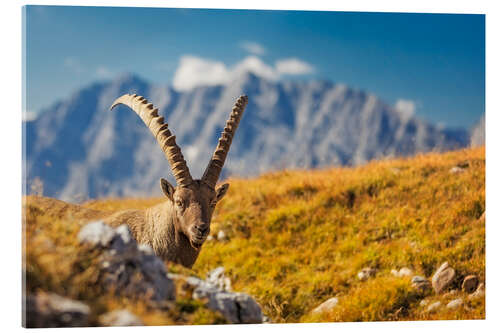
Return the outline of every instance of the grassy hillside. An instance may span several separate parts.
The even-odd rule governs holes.
[[[466,275],[476,274],[483,283],[485,279],[485,224],[481,217],[485,209],[485,147],[440,154],[432,153],[406,159],[379,161],[355,168],[339,168],[309,171],[284,171],[266,174],[256,179],[229,179],[231,186],[227,195],[217,207],[212,224],[212,235],[222,230],[229,236],[227,241],[207,241],[192,271],[169,263],[169,270],[203,277],[210,270],[222,264],[233,283],[233,290],[249,293],[261,304],[263,311],[274,322],[395,320],[454,319],[479,319],[485,317],[484,299],[470,301],[461,291],[454,295],[421,295],[411,287],[410,278],[394,277],[390,270],[409,266],[416,274],[429,278],[442,262],[447,261],[457,272],[454,288],[460,290],[460,283]],[[162,198],[148,199],[107,199],[88,202],[81,208],[39,198],[27,197],[27,256],[28,290],[49,290],[81,298],[94,299],[95,290],[88,291],[82,288],[91,274],[88,267],[75,268],[80,254],[74,237],[83,222],[125,208],[144,208],[161,202]],[[99,300],[101,308],[111,309],[119,302],[128,302],[127,307],[136,309],[148,324],[171,323],[180,320],[185,323],[215,321],[206,313],[184,316],[181,311],[175,314],[162,312],[152,313],[126,300],[116,300],[110,296],[102,296]],[[442,309],[430,314],[419,304],[422,299],[447,301],[462,296],[466,303],[457,310]],[[328,313],[311,315],[311,310],[334,295],[339,298],[338,306]],[[377,276],[361,282],[356,275],[364,267],[377,268]],[[458,164],[464,167],[463,172],[451,173],[450,169]],[[193,319],[193,315],[210,319]]]

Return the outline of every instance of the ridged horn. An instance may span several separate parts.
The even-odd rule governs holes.
[[[224,129],[222,133],[215,151],[203,175],[202,180],[211,187],[214,188],[220,175],[233,138],[248,101],[248,96],[240,96],[237,100],[227,121]]]
[[[158,109],[156,108],[143,97],[136,94],[125,94],[115,100],[110,108],[110,110],[121,104],[129,107],[138,115],[149,129],[157,141],[165,155],[172,169],[173,174],[178,186],[187,186],[193,182],[192,178],[179,146],[175,143],[175,138],[168,128],[168,124],[164,123],[164,118],[158,115]]]

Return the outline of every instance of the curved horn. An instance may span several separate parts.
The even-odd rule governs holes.
[[[227,121],[218,143],[217,147],[203,175],[202,180],[211,187],[214,188],[219,177],[233,138],[248,101],[248,96],[240,96],[237,100]]]
[[[164,117],[158,116],[158,109],[154,108],[153,104],[148,102],[145,98],[136,94],[125,94],[115,100],[109,110],[111,110],[118,105],[121,104],[125,105],[132,109],[140,117],[156,139],[170,164],[175,178],[178,185],[183,186],[187,186],[193,182],[192,178],[179,146],[175,143],[175,138],[168,128],[168,124],[164,123]]]

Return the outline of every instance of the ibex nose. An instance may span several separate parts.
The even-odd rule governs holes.
[[[194,227],[197,232],[203,235],[204,235],[209,232],[209,225],[195,225]]]

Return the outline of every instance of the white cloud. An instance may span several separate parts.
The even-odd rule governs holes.
[[[250,72],[256,75],[264,78],[270,80],[278,80],[279,76],[278,72],[272,67],[266,64],[259,58],[255,56],[248,56],[239,63],[235,65],[232,71],[232,75],[238,75],[245,72]]]
[[[173,83],[174,88],[181,91],[184,90],[190,90],[196,86],[205,85],[217,85],[226,83],[230,74],[224,63],[200,58],[193,56],[182,56],[180,60],[179,66],[174,76]]]
[[[206,59],[190,55],[186,55],[181,57],[178,67],[174,75],[173,82],[174,88],[180,91],[186,91],[198,86],[210,86],[228,83],[236,77],[245,72],[250,72],[267,80],[276,81],[284,74],[293,75],[312,73],[313,67],[309,64],[296,58],[278,60],[274,67],[264,63],[258,56],[248,56],[238,63],[231,67],[226,66],[223,62]]]
[[[313,66],[303,61],[296,58],[290,58],[286,59],[278,60],[275,65],[278,73],[281,74],[296,75],[309,74],[313,72],[314,70]]]
[[[416,108],[416,104],[414,101],[410,100],[402,99],[398,99],[395,105],[395,109],[400,112],[404,115],[408,117],[414,116]]]
[[[257,55],[261,55],[265,54],[266,51],[264,47],[260,44],[255,42],[249,41],[244,41],[240,43],[240,47],[247,51],[248,52]]]

